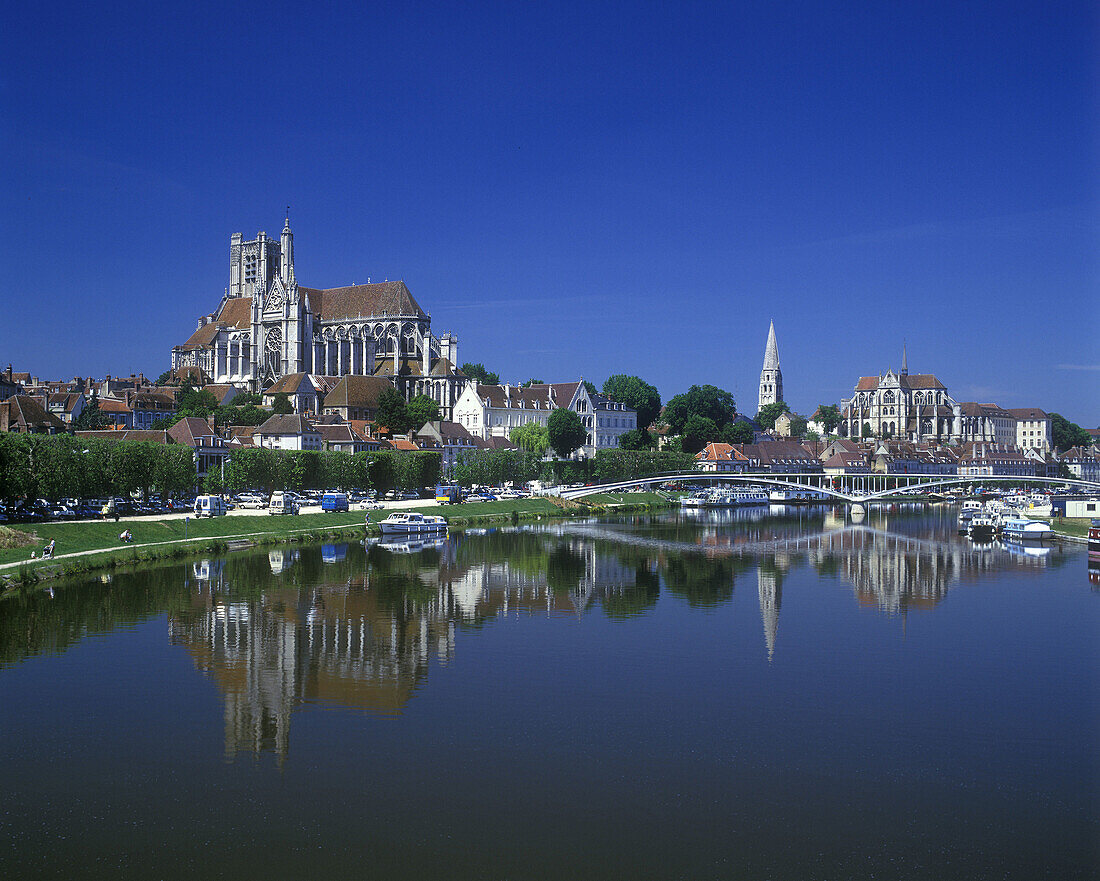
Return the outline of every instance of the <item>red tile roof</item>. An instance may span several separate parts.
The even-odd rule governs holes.
[[[315,289],[299,286],[299,291],[307,296],[314,315],[325,321],[350,319],[362,316],[408,316],[427,317],[403,281],[392,281],[383,283],[356,285],[326,289]]]

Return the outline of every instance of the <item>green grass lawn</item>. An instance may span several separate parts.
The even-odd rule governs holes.
[[[619,492],[594,494],[576,500],[584,504],[612,507],[619,505],[669,505],[669,498],[650,491],[642,492]]]
[[[1052,518],[1037,518],[1040,519],[1048,519],[1054,532],[1082,538],[1087,538],[1091,518],[1075,518],[1056,517]]]
[[[11,529],[38,535],[37,544],[26,547],[0,549],[0,564],[29,560],[32,549],[38,552],[52,539],[56,541],[55,556],[67,554],[123,547],[117,535],[128,528],[133,536],[133,546],[185,539],[223,539],[246,538],[253,534],[284,535],[343,526],[362,526],[366,511],[354,510],[347,513],[322,513],[291,516],[273,516],[265,514],[184,520],[158,520],[153,518],[117,523],[113,521],[66,522],[31,525],[12,524]],[[440,514],[450,520],[456,518],[467,519],[497,515],[510,515],[513,511],[524,515],[561,513],[561,509],[545,499],[535,498],[445,506],[433,506],[415,509],[423,513]],[[369,511],[370,519],[376,523],[397,509]]]

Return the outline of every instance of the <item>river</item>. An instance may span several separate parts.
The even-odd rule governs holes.
[[[1082,545],[980,546],[956,534],[953,508],[874,508],[857,524],[836,509],[674,513],[468,531],[431,544],[358,542],[244,551],[55,585],[0,604],[0,870],[5,878],[687,878],[1087,878],[1100,868],[1100,640],[1100,597]]]

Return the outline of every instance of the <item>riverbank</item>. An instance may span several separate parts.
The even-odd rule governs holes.
[[[377,523],[401,506],[381,510],[307,514],[279,517],[263,514],[197,519],[135,519],[125,524],[134,539],[129,543],[119,542],[120,525],[112,521],[95,521],[18,525],[8,528],[10,547],[0,547],[0,590],[19,583],[201,553],[222,553],[234,544],[269,545],[337,537],[353,532],[381,533]],[[670,505],[668,499],[656,493],[619,494],[576,502],[544,497],[464,504],[460,506],[430,505],[416,508],[422,513],[442,515],[454,528],[519,522],[526,520],[648,510]],[[53,558],[41,559],[42,548],[51,541],[56,542]]]
[[[1054,517],[1049,519],[1053,531],[1060,537],[1076,541],[1086,541],[1090,524],[1090,518],[1076,518]]]

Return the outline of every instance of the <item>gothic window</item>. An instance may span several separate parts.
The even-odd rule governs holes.
[[[278,375],[280,371],[280,367],[282,348],[282,343],[281,334],[279,328],[273,327],[268,330],[265,337],[264,351],[265,363],[274,375]]]

